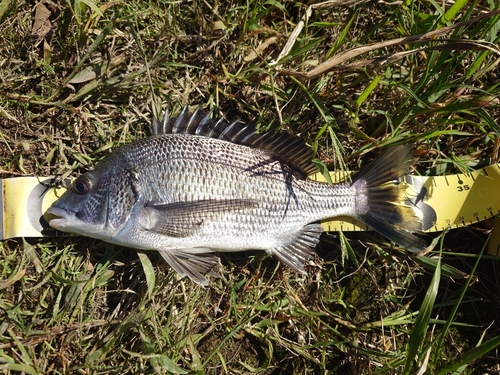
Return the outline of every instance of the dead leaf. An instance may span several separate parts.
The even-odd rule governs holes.
[[[35,7],[35,14],[34,21],[32,29],[32,34],[37,35],[41,41],[44,37],[50,32],[52,28],[52,24],[50,20],[51,12],[43,2],[39,2]]]
[[[43,0],[34,6],[34,19],[32,29],[32,34],[37,36],[38,40],[35,44],[37,47],[43,39],[47,40],[51,33],[57,26],[57,22],[60,16],[61,12],[61,8],[59,4],[51,0]]]

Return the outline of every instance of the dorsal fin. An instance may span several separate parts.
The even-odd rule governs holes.
[[[198,107],[192,114],[188,110],[187,105],[176,118],[170,118],[168,108],[162,121],[153,118],[151,130],[153,135],[168,134],[190,134],[219,139],[234,143],[264,150],[271,154],[294,169],[306,176],[317,172],[317,168],[312,162],[313,152],[311,148],[307,146],[303,140],[297,136],[282,132],[281,133],[269,132],[260,134],[253,125],[245,124],[238,120],[232,122],[228,122],[223,118],[211,118],[211,112],[206,111]]]

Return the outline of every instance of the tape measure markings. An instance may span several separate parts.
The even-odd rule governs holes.
[[[461,174],[435,177],[429,176],[403,176],[399,182],[406,185],[407,200],[420,209],[422,221],[426,232],[435,232],[444,230],[449,227],[454,228],[463,227],[495,216],[500,214],[500,164],[494,164],[475,171]],[[41,180],[50,182],[50,178],[26,177],[20,177],[0,180],[0,240],[15,237],[36,237],[44,235],[60,235],[60,233],[51,233],[51,229],[43,219],[43,214],[50,204],[58,198],[64,189],[53,189],[40,184]],[[365,231],[371,228],[350,217],[338,217],[330,220],[324,220],[322,224],[326,231]],[[352,173],[344,172],[339,173],[331,172],[332,181],[339,182],[347,180]],[[323,175],[319,173],[310,177],[317,181],[326,181]]]
[[[417,204],[421,201],[430,208],[424,214],[423,219],[425,231],[430,232],[442,231],[447,228],[460,228],[490,218],[500,213],[500,165],[495,164],[476,171],[455,175],[434,177],[418,176],[405,176],[400,180],[408,185],[409,195],[414,197]],[[327,231],[345,230],[352,230],[357,231],[366,230],[366,226],[358,222],[344,218],[337,218],[333,220],[326,220],[322,223]],[[320,181],[325,181],[324,177],[316,174],[313,179]],[[335,173],[331,173],[333,181],[340,181]],[[437,218],[431,218],[433,211]]]

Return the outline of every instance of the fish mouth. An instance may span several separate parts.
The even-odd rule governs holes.
[[[65,224],[67,224],[70,218],[75,216],[75,212],[74,212],[57,207],[53,207],[48,208],[46,212],[51,215],[57,217],[49,220],[49,225],[55,229],[60,230],[64,230],[65,228]]]
[[[52,206],[47,209],[46,214],[50,215],[47,221],[52,228],[64,232],[74,233],[96,238],[94,234],[103,232],[103,225],[91,224],[81,220],[77,216],[78,212],[73,210]]]

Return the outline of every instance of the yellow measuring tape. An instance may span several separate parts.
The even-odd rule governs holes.
[[[500,214],[500,164],[495,164],[470,173],[435,177],[405,176],[400,180],[407,185],[408,196],[416,197],[417,206],[421,209],[425,232],[432,232],[441,231],[447,228],[456,228],[465,226],[494,217]],[[49,206],[64,192],[64,188],[57,188],[49,187],[53,179],[36,177],[20,177],[0,180],[0,240],[17,237],[61,236],[66,234],[59,233],[50,227],[43,215]],[[326,231],[358,231],[371,230],[366,225],[348,217],[339,217],[321,222]],[[488,253],[495,255],[500,255],[500,229],[491,237]],[[347,175],[331,172],[332,181],[339,181]],[[318,173],[310,178],[319,181],[325,181],[324,176]],[[497,221],[500,228],[500,218]]]
[[[17,178],[0,179],[0,240],[17,237],[36,237],[47,236],[51,237],[55,236],[68,235],[59,232],[50,227],[43,215],[53,202],[60,197],[65,190],[64,188],[54,188],[50,186],[52,178],[28,177],[19,177]]]
[[[404,176],[401,181],[407,183],[411,191],[409,195],[426,194],[422,199],[423,203],[431,208],[429,214],[434,211],[436,217],[425,217],[426,213],[424,210],[424,228],[426,232],[442,231],[448,227],[453,228],[462,227],[491,218],[500,213],[500,164],[495,164],[470,173],[435,177],[411,176]],[[322,222],[327,231],[353,231],[368,230],[365,225],[351,218],[343,217]],[[313,175],[313,179],[320,181],[326,181],[321,174]],[[339,181],[335,173],[330,173],[332,180]]]

